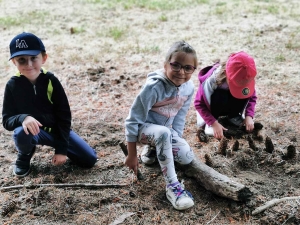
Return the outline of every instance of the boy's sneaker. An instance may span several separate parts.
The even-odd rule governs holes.
[[[241,117],[243,116],[239,116],[232,118],[228,118],[228,121],[233,125],[238,126],[236,127],[241,127],[243,125],[244,121],[245,120]]]
[[[214,136],[214,134],[213,127],[206,124],[205,126],[205,130],[204,131],[206,135],[210,136]]]
[[[34,154],[36,149],[36,147],[34,147],[29,155],[19,154],[18,153],[17,159],[15,163],[15,165],[13,165],[13,174],[20,178],[27,176],[30,172],[30,161]]]
[[[156,148],[152,146],[148,145],[146,145],[146,147],[145,145],[141,154],[141,159],[144,164],[149,165],[153,164],[155,162],[156,158]]]
[[[191,194],[188,191],[184,190],[184,186],[182,181],[182,183],[176,182],[176,183],[168,185],[166,189],[166,195],[168,199],[172,204],[175,209],[180,210],[184,210],[189,208],[193,206],[194,204],[193,198]]]
[[[26,176],[30,173],[30,162],[16,161],[15,165],[13,165],[13,174],[17,177],[22,178]]]

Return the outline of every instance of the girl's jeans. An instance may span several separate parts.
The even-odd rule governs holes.
[[[194,154],[188,143],[182,138],[178,136],[178,133],[174,130],[170,128],[164,126],[153,124],[146,123],[142,127],[139,132],[139,142],[142,144],[147,144],[152,146],[156,146],[156,151],[158,160],[162,170],[166,183],[169,184],[177,182],[177,176],[174,165],[174,160],[181,164],[188,164],[194,159]]]
[[[67,151],[67,156],[73,162],[79,166],[87,168],[91,168],[95,164],[97,160],[97,156],[95,150],[90,147],[84,140],[71,130],[69,138],[69,145]],[[29,155],[34,147],[37,145],[44,145],[54,147],[54,138],[53,134],[47,132],[41,129],[40,130],[39,134],[34,136],[30,133],[27,135],[24,131],[22,126],[18,127],[14,130],[13,138],[17,149],[20,155]]]

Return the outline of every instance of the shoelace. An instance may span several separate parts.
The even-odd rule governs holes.
[[[192,200],[193,198],[190,192],[187,191],[183,189],[182,188],[180,185],[176,185],[178,186],[173,187],[173,191],[174,193],[177,197],[177,198],[176,200],[182,196],[184,194],[188,195]]]

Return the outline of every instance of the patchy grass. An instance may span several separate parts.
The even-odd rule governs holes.
[[[36,20],[40,23],[45,23],[47,16],[49,16],[49,12],[43,11],[32,11],[22,15],[7,16],[5,17],[0,17],[0,27],[7,28],[11,27],[22,26],[27,23],[31,23]]]
[[[159,18],[160,21],[164,22],[168,21],[168,19],[166,15],[164,14],[162,14]]]
[[[113,38],[114,40],[118,40],[122,38],[126,33],[126,29],[117,27],[113,27],[111,28],[110,28],[108,32],[108,36]]]
[[[150,10],[174,10],[187,7],[187,8],[194,5],[203,4],[208,4],[210,0],[180,0],[176,1],[162,0],[115,0],[108,1],[104,0],[85,0],[84,2],[96,4],[100,4],[102,8],[103,7],[108,9],[112,9],[118,7],[118,6],[122,7],[126,10],[132,9],[135,8],[144,8]]]

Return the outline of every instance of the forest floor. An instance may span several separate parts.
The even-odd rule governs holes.
[[[298,0],[245,0],[241,1],[201,0],[156,1],[78,0],[62,1],[50,0],[16,1],[0,0],[0,83],[2,100],[5,85],[16,69],[9,60],[9,43],[14,36],[24,31],[34,33],[42,39],[49,55],[45,67],[59,78],[67,93],[72,112],[72,129],[85,139],[97,152],[100,161],[92,168],[83,170],[69,162],[57,168],[50,164],[54,149],[39,145],[32,161],[32,173],[21,180],[12,176],[12,168],[17,156],[11,133],[0,126],[0,188],[21,185],[25,187],[6,190],[1,189],[0,202],[1,211],[0,224],[94,224],[223,224],[300,224],[300,199],[283,201],[255,215],[251,213],[269,200],[300,195],[300,165],[299,161],[300,121],[300,76],[299,72],[300,58],[300,4]],[[199,140],[194,105],[189,108],[184,135],[198,158],[206,164],[208,154],[210,166],[220,173],[246,186],[253,194],[249,201],[239,202],[218,196],[207,190],[195,180],[187,176],[177,167],[178,177],[185,180],[185,186],[194,195],[195,207],[185,211],[176,211],[165,197],[165,185],[159,165],[147,166],[140,164],[140,170],[146,179],[139,181],[123,164],[125,157],[118,144],[124,140],[124,122],[134,98],[141,88],[149,72],[163,67],[164,56],[172,43],[184,39],[197,50],[199,67],[192,77],[196,90],[199,84],[197,74],[200,68],[210,65],[217,58],[226,59],[231,52],[244,50],[254,57],[258,71],[256,88],[258,97],[255,120],[263,125],[264,139],[254,139],[255,149],[250,147],[248,135],[230,138],[226,150],[229,154],[219,154],[220,140],[210,138],[205,142]],[[53,185],[102,184],[102,187],[58,187]],[[266,144],[266,136],[275,148],[271,152]],[[232,147],[237,139],[240,147],[231,152]],[[25,186],[37,185],[30,189]],[[296,151],[288,154],[288,149]]]

